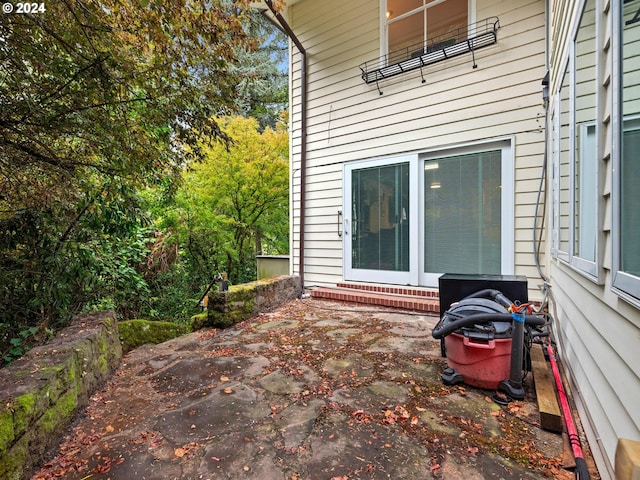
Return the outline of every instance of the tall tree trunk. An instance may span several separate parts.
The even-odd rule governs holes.
[[[261,255],[262,255],[262,239],[263,237],[261,231],[257,226],[254,230],[255,244],[255,252],[256,256]]]

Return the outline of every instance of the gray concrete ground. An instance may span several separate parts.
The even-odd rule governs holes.
[[[364,479],[504,479],[573,478],[573,474],[563,468],[563,437],[540,430],[530,376],[526,379],[527,399],[501,407],[490,399],[492,392],[466,387],[444,387],[439,378],[445,367],[438,342],[430,334],[438,318],[308,299],[293,301],[273,311],[225,330],[204,330],[155,346],[144,346],[129,353],[112,381],[94,397],[52,458],[33,479],[228,479],[329,480]]]

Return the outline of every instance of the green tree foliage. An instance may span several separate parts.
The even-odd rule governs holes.
[[[3,170],[13,182],[12,187],[34,188],[31,179],[36,172],[56,179],[81,168],[88,168],[107,175],[121,175],[127,179],[148,179],[150,171],[159,176],[182,162],[185,152],[200,153],[194,141],[194,131],[211,137],[222,136],[214,119],[232,107],[237,80],[227,67],[236,61],[234,53],[251,45],[235,10],[219,2],[193,2],[177,0],[123,2],[118,0],[62,0],[47,5],[48,11],[42,15],[1,15],[0,46],[1,83],[0,154],[3,160]],[[189,151],[179,147],[185,142],[193,147]]]
[[[58,0],[46,2],[46,13],[0,16],[0,344],[25,336],[35,324],[41,333],[46,327],[64,324],[71,314],[106,300],[118,303],[121,308],[135,310],[148,290],[141,267],[153,241],[149,241],[148,219],[136,192],[144,185],[156,185],[171,193],[185,164],[201,157],[214,138],[229,141],[215,118],[234,110],[238,81],[228,66],[237,62],[236,53],[254,48],[256,44],[244,31],[248,19],[239,2],[216,0],[198,3],[187,0]]]
[[[288,73],[287,69],[288,53],[288,37],[272,23],[259,10],[251,10],[247,29],[251,37],[256,39],[259,43],[259,48],[252,50],[241,50],[237,52],[238,63],[231,67],[233,72],[239,79],[237,86],[238,102],[240,111],[244,116],[258,119],[261,131],[268,125],[274,130],[278,122],[280,113],[288,107]]]
[[[200,292],[216,272],[227,271],[232,284],[255,279],[255,253],[279,254],[289,252],[288,224],[288,136],[284,121],[279,122],[275,130],[268,127],[260,133],[258,120],[236,116],[219,120],[222,129],[234,142],[227,148],[219,143],[205,147],[205,159],[201,162],[193,164],[185,176],[184,181],[176,196],[176,204],[162,215],[163,228],[170,228],[177,232],[183,265],[200,283]]]

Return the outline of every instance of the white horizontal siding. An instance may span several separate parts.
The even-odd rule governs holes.
[[[602,474],[610,470],[615,458],[615,451],[619,437],[640,441],[640,411],[637,406],[640,395],[640,369],[637,361],[637,353],[640,330],[637,311],[615,296],[605,295],[607,289],[588,281],[562,264],[551,269],[554,295],[556,299],[563,351],[562,356],[569,368],[571,378],[583,401],[584,409],[581,413],[592,431],[589,439],[592,447],[596,452],[602,448],[607,463],[600,465]]]
[[[514,137],[515,164],[516,172],[516,198],[524,201],[515,208],[516,241],[515,246],[516,273],[528,276],[534,285],[539,284],[527,235],[531,237],[535,196],[543,155],[543,128],[544,111],[541,100],[541,80],[544,75],[544,3],[536,0],[505,2],[494,0],[477,0],[477,20],[493,15],[501,18],[497,44],[476,52],[477,69],[473,69],[470,53],[423,69],[426,84],[422,84],[419,70],[380,84],[384,95],[380,96],[375,85],[367,85],[361,80],[358,65],[379,55],[379,2],[375,0],[355,0],[351,2],[301,0],[289,10],[291,25],[308,52],[309,71],[305,232],[305,284],[335,283],[342,280],[342,239],[337,233],[338,211],[342,209],[342,167],[347,162],[406,152],[440,148],[495,138]],[[294,54],[292,60],[292,170],[299,168],[300,128],[299,118],[300,104],[299,57]],[[294,185],[292,214],[299,214],[298,196]],[[297,241],[298,220],[294,218],[293,243]],[[293,174],[294,184],[299,181],[299,174]]]
[[[596,12],[603,25],[597,48],[602,66],[597,83],[602,86],[599,97],[604,103],[598,106],[599,122],[605,129],[601,136],[603,143],[598,153],[601,157],[602,176],[600,196],[605,215],[599,224],[602,241],[602,280],[599,284],[585,277],[565,263],[556,260],[550,263],[550,278],[557,308],[558,337],[562,348],[562,357],[578,396],[581,418],[587,430],[590,445],[596,457],[602,478],[612,478],[616,446],[620,437],[640,441],[640,410],[637,403],[640,398],[640,365],[637,361],[637,352],[640,341],[640,312],[615,294],[612,288],[612,244],[611,237],[612,217],[611,192],[613,175],[610,155],[614,141],[610,116],[612,109],[612,83],[616,81],[612,76],[609,66],[612,62],[610,44],[611,9],[609,2],[596,3],[602,8]],[[577,9],[581,2],[570,0],[553,0],[550,13],[551,24],[556,30],[551,37],[551,93],[556,92],[566,57],[569,33],[578,16]]]

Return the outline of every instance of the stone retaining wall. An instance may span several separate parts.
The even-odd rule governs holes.
[[[115,313],[108,312],[78,316],[49,343],[31,350],[23,357],[0,371],[0,478],[7,480],[21,480],[27,478],[43,460],[46,452],[60,441],[60,435],[69,425],[75,412],[86,405],[90,396],[109,378],[119,364],[122,354]]]
[[[51,342],[31,350],[23,357],[0,371],[0,480],[22,480],[28,478],[43,461],[47,452],[59,443],[61,434],[68,428],[76,412],[86,406],[91,395],[102,386],[116,369],[122,357],[122,350],[116,318],[112,311],[75,317],[67,328],[61,330]],[[300,296],[301,290],[299,277],[282,276],[230,287],[229,291],[210,293],[209,309],[205,314],[193,317],[192,330],[208,326],[225,327],[269,310]]]
[[[227,327],[263,312],[268,311],[282,304],[299,297],[301,293],[300,277],[296,276],[289,276],[285,275],[232,286],[225,292],[215,291],[209,292],[208,309],[204,314],[192,317],[192,331],[205,327],[217,327],[222,328]]]

